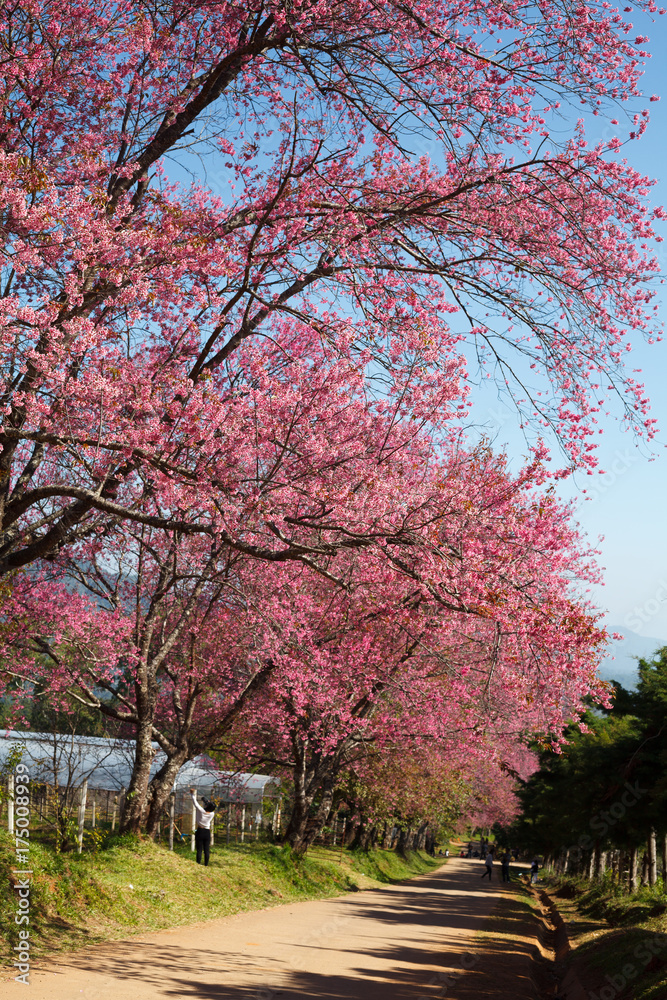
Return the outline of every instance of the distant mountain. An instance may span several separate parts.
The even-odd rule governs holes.
[[[624,636],[623,640],[612,640],[610,647],[610,655],[603,660],[600,669],[600,675],[605,679],[616,679],[626,688],[634,688],[637,681],[637,667],[636,658],[650,658],[656,650],[667,644],[666,640],[640,635],[620,626],[607,625],[609,632],[618,632]]]

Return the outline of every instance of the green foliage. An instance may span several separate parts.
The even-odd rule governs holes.
[[[631,985],[616,990],[613,995],[634,1000],[664,1000],[666,993],[665,971],[667,967],[667,905],[662,884],[652,888],[640,888],[636,894],[624,894],[607,878],[593,884],[582,878],[552,876],[548,880],[550,890],[567,922],[573,948],[569,961],[603,983],[609,993],[610,978],[618,983],[622,980]],[[590,992],[590,997],[604,995],[601,990]]]
[[[511,833],[528,850],[546,853],[577,847],[589,852],[596,843],[603,849],[614,847],[624,850],[644,843],[650,826],[660,833],[667,832],[667,647],[663,647],[651,660],[639,660],[639,683],[635,693],[617,687],[612,710],[605,714],[589,712],[584,720],[590,731],[582,733],[576,726],[567,733],[569,742],[562,755],[541,751],[541,767],[520,790],[524,814]]]
[[[92,851],[93,853],[97,853],[105,842],[106,839],[105,832],[98,827],[91,829],[83,829],[82,849]]]

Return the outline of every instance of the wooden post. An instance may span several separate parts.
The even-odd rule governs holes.
[[[191,820],[191,851],[194,852],[195,850],[195,836],[197,827],[196,814],[196,808],[193,801],[192,805]]]
[[[216,815],[214,810],[213,818],[212,818],[210,830],[211,830],[211,838],[210,842],[211,846],[214,846],[215,838],[215,823]]]
[[[343,819],[341,835],[341,839],[340,854],[339,861],[342,861],[343,851],[344,846],[347,816],[344,815]]]
[[[332,828],[333,829],[333,833],[332,846],[336,846],[337,836],[337,830],[338,816],[337,812],[334,816]]]
[[[94,791],[92,801],[92,829],[95,829],[96,823],[96,791]]]
[[[118,801],[119,797],[117,792],[114,796],[111,824],[111,832],[114,833],[115,829],[117,814]]]
[[[175,793],[173,790],[170,794],[169,815],[169,850],[173,852],[174,846],[174,835],[175,813]]]
[[[15,831],[14,820],[14,794],[15,782],[14,775],[13,773],[8,776],[7,783],[7,789],[8,795],[7,799],[8,811],[8,831],[10,835],[14,835]]]
[[[228,846],[230,844],[231,832],[231,811],[232,805],[230,800],[228,803],[227,815],[226,832],[226,842]]]
[[[240,838],[242,843],[244,842],[245,834],[245,823],[246,807],[245,802],[242,806],[241,817],[241,836]]]
[[[80,797],[78,817],[78,854],[82,853],[82,848],[86,806],[88,781],[85,779],[80,791]]]
[[[258,809],[255,816],[255,825],[254,836],[256,842],[258,839],[262,823],[262,812]]]

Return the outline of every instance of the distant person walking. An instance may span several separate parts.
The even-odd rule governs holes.
[[[531,883],[535,884],[538,880],[539,864],[537,858],[534,858],[531,865]]]
[[[485,870],[481,876],[483,879],[487,874],[490,881],[492,880],[493,854],[491,850],[489,850],[486,856],[485,861]]]
[[[511,854],[507,849],[501,857],[501,862],[502,882],[511,882],[510,873],[510,868]]]
[[[196,790],[193,786],[190,790],[196,813],[196,830],[195,835],[196,857],[197,864],[201,864],[202,854],[203,853],[205,866],[209,865],[211,837],[211,826],[214,818],[215,804],[206,798],[201,805],[196,797]]]

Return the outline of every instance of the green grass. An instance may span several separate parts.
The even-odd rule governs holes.
[[[325,897],[402,880],[434,869],[443,862],[418,852],[404,858],[391,851],[363,852],[317,847],[301,858],[294,857],[288,848],[267,844],[216,845],[212,850],[210,867],[198,866],[184,844],[172,853],[155,843],[131,837],[116,837],[96,853],[57,854],[49,847],[33,841],[30,852],[31,882],[30,911],[31,949],[35,955],[71,949],[127,935],[191,923],[293,901]],[[17,939],[15,893],[0,893],[0,957],[6,962]],[[0,868],[5,886],[15,865],[14,841],[0,831]]]
[[[606,880],[593,884],[583,879],[551,877],[546,884],[568,924],[573,948],[571,960],[610,989],[615,985],[617,1000],[664,1000],[667,993],[667,900],[661,886],[640,889],[631,896]]]

